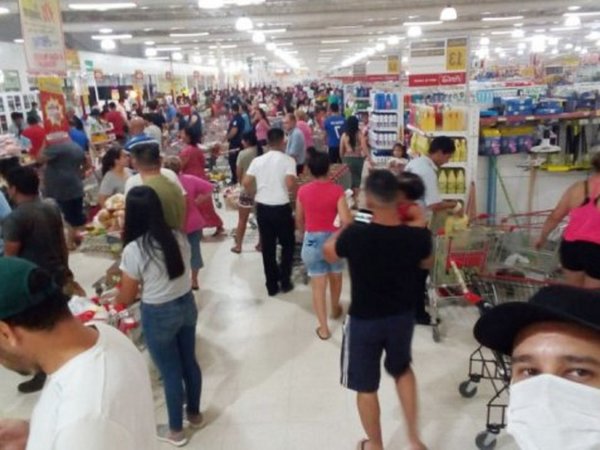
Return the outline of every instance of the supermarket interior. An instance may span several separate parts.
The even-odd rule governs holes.
[[[328,0],[19,0],[0,0],[0,450],[149,450],[179,447],[207,450],[405,450],[600,450],[600,3],[595,0]]]

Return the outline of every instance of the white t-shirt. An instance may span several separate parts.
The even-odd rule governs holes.
[[[125,189],[124,194],[126,195],[132,188],[144,185],[143,180],[141,175],[139,173],[128,178],[125,184]],[[164,168],[160,168],[160,173],[180,188],[184,196],[186,195],[186,191],[181,184],[177,176],[172,170]]]
[[[253,160],[246,174],[254,177],[256,181],[257,193],[256,191],[255,201],[262,204],[274,206],[279,205],[284,205],[290,203],[290,198],[286,183],[286,176],[292,176],[296,177],[296,163],[294,159],[281,151],[271,150]]]
[[[142,283],[142,291],[141,298],[143,302],[150,304],[162,304],[176,299],[190,292],[191,288],[190,263],[191,252],[186,236],[181,232],[173,231],[179,245],[184,263],[185,271],[183,275],[171,281],[162,258],[161,250],[157,249],[157,256],[152,257],[143,251],[140,246],[141,238],[128,244],[123,251],[120,269],[130,277]]]
[[[49,377],[32,415],[27,450],[73,450],[77,449],[94,450],[135,450],[156,449],[154,406],[148,369],[143,357],[129,340],[120,332],[110,326],[99,324],[97,328],[99,336],[95,346],[74,357]]]
[[[149,126],[144,129],[144,134],[145,134],[155,140],[159,143],[159,147],[162,151],[162,133],[161,129],[157,126],[153,124],[150,124]]]
[[[427,156],[421,156],[409,162],[405,168],[405,171],[413,173],[420,176],[425,186],[425,193],[423,198],[420,203],[426,207],[442,202],[442,198],[439,191],[438,182],[438,169],[434,162]]]

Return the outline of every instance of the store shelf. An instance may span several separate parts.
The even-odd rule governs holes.
[[[436,131],[424,131],[410,124],[406,127],[413,132],[421,135],[427,137],[437,137],[442,136],[454,138],[466,138],[468,133],[465,131],[442,131],[444,130]]]
[[[371,112],[378,114],[398,114],[398,111],[396,110],[379,110],[375,109]]]
[[[355,97],[355,101],[370,101],[370,97]]]
[[[370,111],[367,109],[358,109],[357,108],[356,113],[367,113]]]
[[[600,110],[594,111],[583,111],[571,112],[547,115],[529,115],[507,116],[501,116],[484,118],[480,118],[480,126],[484,127],[493,126],[497,124],[512,123],[518,123],[530,121],[546,121],[587,119],[600,118]]]
[[[467,162],[450,162],[446,164],[442,166],[441,165],[441,169],[456,169],[458,168],[463,169],[467,168]]]
[[[444,200],[464,200],[466,196],[466,194],[441,194],[441,198]]]
[[[398,132],[398,127],[373,127],[375,128],[371,128],[370,131],[375,132]]]

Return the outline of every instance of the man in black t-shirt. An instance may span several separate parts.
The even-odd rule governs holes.
[[[341,381],[344,386],[358,392],[358,410],[368,439],[361,441],[360,448],[367,450],[383,450],[378,396],[381,356],[385,350],[384,366],[387,372],[394,378],[407,423],[409,441],[413,450],[425,450],[420,438],[417,423],[417,397],[415,376],[411,368],[411,344],[415,322],[415,307],[422,293],[422,286],[419,282],[420,269],[428,263],[432,248],[430,232],[426,229],[402,226],[397,213],[398,184],[396,179],[390,172],[378,170],[371,173],[366,182],[366,198],[368,208],[374,212],[370,223],[357,222],[332,237],[325,245],[324,251],[326,260],[333,262],[339,258],[348,259],[351,281],[351,304],[344,330],[344,340],[342,348],[342,372]]]
[[[240,104],[234,103],[231,108],[233,116],[230,122],[226,138],[229,143],[229,163],[232,174],[231,184],[237,184],[237,157],[242,145],[242,137],[244,129],[244,121],[242,116],[240,113]]]

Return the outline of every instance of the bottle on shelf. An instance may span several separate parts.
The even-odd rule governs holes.
[[[441,170],[438,179],[438,185],[439,191],[443,194],[447,193],[448,183],[447,175],[445,170]]]
[[[465,194],[466,192],[466,182],[465,177],[464,170],[459,170],[457,171],[456,182],[456,193],[459,194]]]
[[[447,177],[447,188],[446,193],[449,194],[456,194],[457,192],[457,178],[454,170],[448,170]]]

